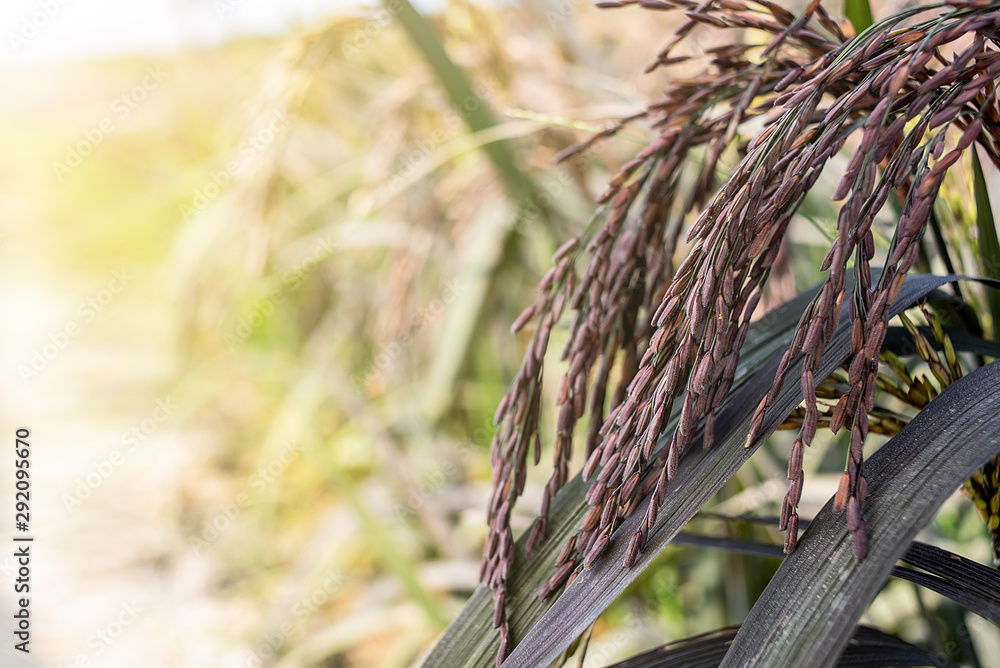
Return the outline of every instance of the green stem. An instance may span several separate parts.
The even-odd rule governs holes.
[[[844,13],[850,21],[856,32],[859,35],[872,25],[874,21],[870,5],[868,0],[845,0],[844,5]]]
[[[336,487],[343,495],[364,527],[365,536],[373,545],[374,556],[380,561],[387,570],[395,574],[402,582],[412,597],[423,609],[436,628],[443,629],[448,625],[450,618],[440,604],[420,582],[419,577],[408,558],[398,549],[382,522],[373,516],[366,505],[359,497],[353,482],[331,459],[327,453],[320,453],[324,470]]]
[[[481,132],[496,126],[496,121],[484,102],[474,91],[464,71],[453,62],[429,22],[406,0],[386,0],[386,6],[395,16],[434,72],[439,82],[446,92],[452,104],[463,117],[471,132]],[[500,141],[486,144],[482,147],[513,198],[521,202],[528,201],[534,191],[532,183],[519,168],[515,158],[505,143]]]
[[[1000,242],[998,238],[995,220],[991,206],[990,198],[981,163],[975,150],[973,150],[974,185],[977,214],[978,242],[982,266],[983,276],[991,278],[1000,278]],[[995,340],[1000,332],[1000,291],[994,290],[987,290],[987,297],[992,324],[992,333]]]

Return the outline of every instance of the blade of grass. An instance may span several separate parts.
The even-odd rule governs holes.
[[[483,100],[475,93],[464,71],[453,62],[430,23],[406,0],[390,0],[386,2],[387,10],[393,13],[434,72],[437,79],[446,92],[453,106],[463,116],[470,131],[474,133],[482,132],[496,125],[496,121]],[[515,157],[504,142],[491,142],[482,147],[513,198],[519,201],[527,201],[535,190],[531,181],[518,166]]]
[[[500,240],[494,243],[502,251],[497,262],[483,268],[485,277],[476,281],[478,289],[468,291],[460,303],[461,311],[453,307],[449,319],[453,324],[445,331],[450,337],[442,342],[435,354],[423,407],[431,423],[440,420],[451,405],[454,387],[471,346],[481,314],[486,305],[485,300],[496,279],[503,261],[508,260],[514,240],[514,231],[528,210],[537,209],[543,219],[549,215],[550,210],[538,195],[540,189],[522,169],[505,141],[493,141],[480,145],[507,189],[516,211],[514,221],[500,220],[497,224],[502,226]],[[498,125],[485,103],[473,89],[465,72],[454,63],[432,26],[407,0],[386,0],[386,6],[395,16],[430,67],[455,108],[463,117],[471,133],[486,135]]]
[[[859,562],[854,556],[852,539],[843,517],[834,515],[831,500],[809,526],[794,553],[786,559],[751,612],[723,662],[722,667],[811,665],[820,668],[834,665],[850,639],[850,632],[918,531],[931,520],[940,506],[971,474],[1000,450],[1000,363],[996,362],[974,371],[947,388],[867,462],[868,493],[864,511],[870,538],[867,557]]]
[[[1000,572],[970,559],[965,559],[945,549],[920,542],[914,542],[903,557],[903,561],[917,567],[943,577],[968,588],[975,588],[1000,603]]]
[[[870,5],[868,0],[845,0],[844,5],[844,14],[850,21],[857,35],[859,35],[872,25],[874,21]]]
[[[897,566],[892,569],[892,576],[906,580],[943,596],[972,612],[996,624],[1000,623],[1000,608],[996,599],[990,600],[978,591],[957,585],[947,579],[913,569]]]
[[[892,575],[904,578],[947,597],[978,615],[1000,625],[1000,573],[996,570],[938,547],[914,541],[901,560],[928,572],[923,572],[897,566]]]
[[[739,630],[740,626],[730,626],[695,636],[656,648],[607,667],[612,668],[717,668]],[[953,665],[929,652],[871,627],[857,626],[850,644],[837,665],[842,668],[882,668],[886,666],[949,666]]]
[[[1000,278],[1000,243],[998,239],[995,218],[992,211],[990,195],[981,163],[977,153],[973,150],[973,163],[978,239],[983,276],[991,278]],[[988,302],[992,324],[992,331],[995,339],[1000,331],[1000,292],[991,290],[987,295]]]
[[[942,549],[915,540],[903,557],[903,561],[917,565],[929,572],[896,566],[892,571],[893,576],[915,583],[950,599],[961,606],[994,623],[1000,623],[1000,575],[995,570]],[[780,545],[763,543],[685,532],[681,532],[673,539],[672,544],[719,549],[734,553],[780,559],[784,559],[785,555]],[[778,525],[776,520],[768,524]]]

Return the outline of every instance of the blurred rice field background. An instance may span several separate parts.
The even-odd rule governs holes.
[[[654,100],[662,79],[641,74],[679,18],[668,14],[599,11],[583,1],[541,0],[493,4],[452,0],[425,15],[456,70],[414,45],[423,25],[395,0],[383,6],[326,9],[276,34],[148,53],[44,62],[4,62],[0,126],[0,268],[5,325],[0,332],[7,367],[1,388],[6,426],[32,428],[35,544],[32,655],[26,660],[3,643],[3,666],[409,666],[418,660],[476,587],[490,477],[488,452],[494,408],[520,361],[527,337],[508,333],[559,244],[587,224],[595,199],[611,174],[652,136],[646,127],[631,126],[579,157],[554,166],[555,155]],[[597,666],[662,642],[742,620],[777,562],[679,547],[668,549],[596,626],[587,665]],[[774,513],[785,490],[778,438],[719,497],[720,511]],[[915,615],[935,602],[893,582],[871,610],[905,637],[927,640],[936,633]],[[934,530],[963,540],[982,531],[970,506],[956,498]],[[546,478],[543,470],[530,483],[514,527],[527,528]],[[703,520],[706,532],[777,537],[775,531]],[[12,558],[0,558],[3,606],[11,608]],[[814,483],[802,503],[818,508],[833,491],[832,475],[825,493]],[[819,250],[819,233],[795,251],[806,267]],[[5,509],[14,491],[2,488]]]

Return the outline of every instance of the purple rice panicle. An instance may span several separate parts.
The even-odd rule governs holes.
[[[659,134],[609,181],[595,223],[555,252],[553,267],[540,283],[538,300],[513,323],[514,333],[535,323],[525,360],[497,409],[491,458],[494,474],[481,578],[495,592],[495,624],[501,635],[500,663],[512,646],[505,610],[506,587],[515,559],[509,514],[524,490],[530,450],[537,465],[542,457],[539,418],[544,360],[551,332],[568,306],[572,314],[560,388],[552,472],[525,546],[529,552],[546,537],[550,502],[569,479],[575,425],[586,417],[584,478],[591,481],[588,512],[579,531],[568,540],[541,595],[545,598],[601,559],[622,520],[652,495],[640,529],[629,538],[626,567],[642,552],[679,462],[700,431],[705,448],[713,444],[715,412],[730,394],[747,330],[791,219],[829,160],[854,136],[860,135],[834,199],[841,202],[836,237],[821,268],[828,274],[819,294],[804,313],[769,392],[756,411],[747,446],[763,437],[764,417],[777,398],[792,362],[801,357],[804,403],[787,473],[791,484],[781,509],[786,551],[795,549],[804,452],[820,425],[852,431],[851,447],[837,499],[838,510],[845,509],[859,559],[865,555],[863,445],[872,423],[886,418],[875,409],[880,349],[887,327],[888,311],[918,253],[918,247],[944,174],[975,141],[996,164],[1000,125],[993,84],[1000,73],[1000,8],[979,2],[909,8],[852,37],[814,1],[797,16],[769,1],[626,0],[601,6],[639,5],[652,10],[682,10],[687,18],[648,70],[689,59],[672,53],[698,28],[756,30],[771,36],[765,45],[734,43],[706,50],[708,62],[697,76],[669,80],[665,95],[625,122],[645,118]],[[852,356],[846,372],[846,386],[826,418],[821,415],[822,379],[815,379],[825,347],[837,329],[845,300],[852,330]],[[890,196],[897,197],[903,207],[882,272],[873,278],[874,218]],[[737,153],[742,156],[720,188],[716,179],[722,157]],[[738,131],[749,120],[761,117],[765,127],[744,145]],[[946,60],[941,50],[972,36],[971,43]],[[853,286],[848,296],[846,275],[853,257]],[[688,175],[696,156],[703,160],[693,178]],[[674,257],[686,247],[686,258],[675,268]],[[621,124],[581,145],[613,134]]]

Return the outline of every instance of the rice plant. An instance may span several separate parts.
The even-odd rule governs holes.
[[[963,481],[997,542],[998,377],[996,336],[1000,302],[985,286],[1000,275],[996,230],[983,170],[1000,167],[1000,113],[995,92],[1000,70],[1000,4],[978,0],[911,5],[871,23],[867,3],[847,2],[848,20],[834,16],[816,0],[794,12],[769,0],[624,0],[599,6],[682,12],[685,20],[646,71],[664,73],[664,95],[617,125],[561,155],[577,155],[632,123],[653,127],[655,137],[612,177],[589,226],[559,248],[533,302],[512,325],[513,333],[530,332],[524,361],[497,408],[490,455],[493,477],[479,589],[424,665],[482,665],[493,652],[498,666],[543,666],[559,657],[777,428],[794,430],[780,519],[786,561],[740,631],[697,641],[726,645],[716,665],[835,665],[847,647],[882,647],[857,621],[890,573],[931,588],[995,623],[1000,622],[1000,578],[990,569],[948,570],[952,555],[921,551],[913,536]],[[804,204],[820,196],[838,203],[817,287],[761,318],[761,303],[776,303],[774,286],[789,270],[780,260],[792,228],[805,222]],[[800,538],[805,458],[819,430],[846,434],[845,463],[837,492]],[[510,517],[547,442],[552,441],[552,469],[532,528],[515,540]],[[542,433],[544,361],[554,331],[566,327],[554,433]],[[896,646],[898,665],[923,665],[935,658],[910,645]],[[868,461],[866,447],[875,433],[892,439]],[[899,558],[916,560],[926,573],[893,567]],[[674,665],[656,656],[622,665]],[[983,277],[977,285],[959,282],[958,273]],[[574,449],[582,449],[580,471],[571,471]],[[700,50],[706,31],[718,43]]]

